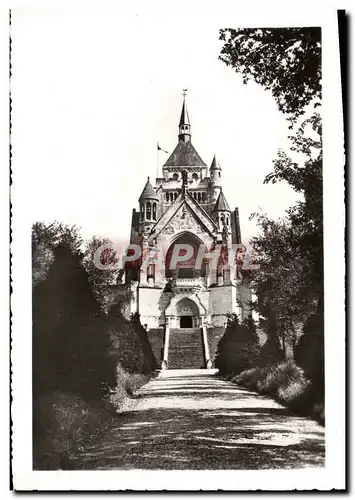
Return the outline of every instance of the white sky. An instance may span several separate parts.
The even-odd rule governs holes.
[[[81,226],[84,237],[100,234],[121,240],[129,237],[132,208],[136,206],[147,177],[155,178],[157,167],[156,142],[171,153],[177,142],[178,124],[182,100],[182,88],[188,88],[188,106],[192,129],[192,142],[208,167],[215,152],[222,167],[224,192],[231,207],[239,207],[243,241],[255,233],[255,222],[248,220],[250,213],[263,210],[273,217],[281,216],[297,197],[286,184],[263,185],[264,176],[273,170],[272,160],[276,157],[278,148],[287,147],[288,125],[284,116],[278,111],[271,93],[252,82],[244,86],[240,76],[218,59],[221,43],[218,38],[218,28],[227,26],[211,15],[202,22],[198,14],[184,11],[139,14],[107,9],[31,10],[13,11],[13,76],[12,87],[14,103],[13,140],[18,147],[14,150],[17,180],[30,192],[30,202],[26,208],[30,220],[60,221]],[[168,156],[161,152],[161,161]]]

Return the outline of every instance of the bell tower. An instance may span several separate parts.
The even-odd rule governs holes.
[[[183,99],[184,97],[179,126],[179,136],[178,134],[179,141],[181,141],[185,143],[191,141],[191,127],[188,113],[186,103],[186,95],[187,89],[183,89]]]

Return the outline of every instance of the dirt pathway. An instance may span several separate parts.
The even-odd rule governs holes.
[[[117,469],[252,469],[320,467],[324,465],[324,428],[312,420],[292,415],[289,411],[272,400],[240,388],[206,371],[186,372],[188,371],[167,371],[168,376],[154,379],[141,389],[125,413],[118,415],[116,423],[96,442],[74,459],[75,468],[100,470]]]

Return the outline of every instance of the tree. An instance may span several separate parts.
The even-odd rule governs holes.
[[[259,350],[259,343],[256,331],[256,326],[252,318],[245,319],[240,323],[236,315],[229,315],[226,330],[218,345],[215,363],[221,374],[238,373],[255,365]]]
[[[275,355],[281,348],[285,352],[285,340],[289,336],[294,346],[299,335],[300,325],[305,327],[295,355],[313,381],[321,379],[324,375],[323,336],[323,283],[322,134],[320,114],[313,113],[290,138],[292,157],[280,150],[274,164],[274,171],[265,177],[265,183],[285,181],[297,192],[303,195],[303,199],[290,208],[282,220],[274,221],[265,215],[257,215],[260,232],[252,241],[259,256],[260,270],[251,274],[251,282],[257,297],[257,309],[264,318],[268,338],[264,351]],[[245,84],[251,79],[271,91],[280,111],[287,115],[293,126],[309,105],[320,106],[321,92],[321,29],[313,28],[224,29],[220,31],[220,39],[224,41],[220,59],[240,73]]]
[[[49,224],[42,222],[35,222],[32,227],[31,241],[32,245],[32,283],[34,285],[43,280],[46,276],[54,259],[53,251],[60,243],[65,244],[70,248],[73,253],[79,252],[83,242],[80,233],[80,228],[74,225],[70,226],[56,221]]]
[[[107,313],[110,308],[115,302],[117,299],[117,290],[115,286],[122,274],[122,270],[117,265],[119,261],[113,248],[113,243],[110,239],[93,236],[89,242],[87,242],[83,260],[83,264],[88,274],[90,283],[94,294],[100,305],[103,311]],[[98,268],[95,262],[95,253],[99,251],[100,263],[106,266],[111,265],[110,268],[102,269]],[[112,249],[107,246],[112,244]],[[103,245],[107,245],[106,249]],[[99,250],[102,246],[102,251]]]
[[[321,29],[317,27],[305,27],[303,28],[270,28],[224,29],[220,30],[220,38],[224,43],[219,58],[229,66],[233,67],[237,73],[242,74],[244,83],[252,79],[266,89],[271,91],[280,111],[290,115],[291,123],[304,113],[306,106],[312,102],[317,106],[321,98]]]
[[[305,285],[319,288],[318,293],[322,292],[323,280],[323,190],[322,167],[322,129],[320,115],[316,113],[303,122],[295,135],[289,137],[292,143],[291,150],[299,160],[295,162],[281,150],[274,162],[274,171],[266,177],[265,183],[285,181],[297,192],[302,193],[304,200],[300,201],[288,210],[287,214],[291,223],[295,241],[303,258],[303,264],[307,271],[308,283]]]
[[[278,158],[274,161],[275,171],[266,177],[265,183],[285,181],[297,192],[302,193],[304,199],[298,202],[286,212],[286,217],[277,221],[271,220],[265,215],[257,215],[260,233],[251,240],[259,258],[260,270],[252,275],[252,284],[258,299],[258,312],[275,326],[268,331],[278,336],[281,345],[285,346],[285,341],[295,345],[299,335],[299,326],[305,323],[308,318],[315,313],[323,293],[323,226],[322,203],[322,160],[320,115],[314,115],[303,123],[295,135],[290,137],[293,151],[298,161],[292,161],[290,157],[283,152],[279,152]],[[312,137],[309,127],[313,133]]]
[[[99,397],[104,387],[115,383],[115,367],[109,355],[110,344],[108,320],[101,312],[90,286],[87,274],[81,263],[83,256],[79,248],[80,241],[77,228],[73,228],[72,235],[68,226],[54,224],[50,226],[35,224],[33,242],[34,254],[37,259],[35,268],[42,271],[36,275],[42,277],[36,281],[33,290],[33,348],[34,396],[46,391],[58,390],[75,393],[93,399]],[[47,260],[44,265],[39,256],[44,255],[37,250],[42,247],[50,249],[51,255],[50,265]]]

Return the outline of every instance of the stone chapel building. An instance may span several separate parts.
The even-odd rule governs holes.
[[[249,287],[244,283],[240,272],[231,269],[226,265],[229,245],[241,242],[238,208],[231,210],[223,192],[222,183],[222,169],[215,156],[208,168],[194,147],[191,140],[191,125],[184,96],[179,125],[178,142],[174,150],[162,168],[162,176],[155,179],[154,186],[148,178],[139,199],[139,210],[133,209],[130,242],[142,247],[143,257],[125,268],[125,280],[132,292],[130,313],[139,313],[141,323],[145,328],[158,365],[162,368],[212,368],[218,340],[224,332],[228,313],[237,313],[241,319],[251,314],[248,302],[251,296]],[[171,266],[176,245],[180,249],[188,245],[192,248],[190,258]],[[221,249],[218,265],[214,267],[207,254],[217,248]],[[184,250],[177,250],[174,256],[179,255],[184,255]],[[160,253],[157,259],[156,248]]]

